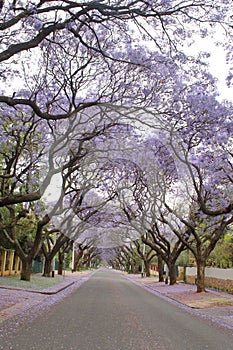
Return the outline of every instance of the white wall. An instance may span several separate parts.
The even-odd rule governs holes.
[[[224,269],[208,267],[206,268],[205,269],[205,275],[206,277],[210,277],[227,280],[227,279],[232,280],[233,280],[233,268]],[[186,267],[186,275],[189,276],[194,276],[197,274],[197,270],[196,267]]]

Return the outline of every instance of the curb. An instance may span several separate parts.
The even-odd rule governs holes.
[[[72,285],[78,281],[82,279],[83,278],[81,278],[76,281],[73,281],[58,289],[53,291],[45,290],[38,290],[28,289],[17,287],[0,286],[0,289],[4,289],[11,290],[21,291],[35,293],[41,294],[50,295],[56,294],[62,291]]]
[[[0,311],[0,334],[1,332],[2,326],[4,322],[11,319],[15,316],[22,314],[27,310],[31,308],[31,306],[41,305],[43,306],[44,301],[47,297],[51,296],[52,300],[58,298],[60,301],[64,296],[59,293],[67,289],[69,293],[68,287],[74,288],[78,288],[96,272],[94,271],[86,274],[81,277],[71,278],[67,281],[63,281],[54,286],[49,287],[43,290],[37,290],[33,289],[16,287],[12,286],[0,286],[0,290],[10,290],[14,291],[34,293],[34,297],[28,295],[26,299],[30,299],[30,301],[26,300],[17,302],[8,307],[7,307]],[[35,301],[35,305],[33,302],[31,303],[34,299]],[[38,295],[45,295],[43,297]],[[25,304],[26,301],[26,306]],[[46,306],[46,301],[45,304]]]
[[[185,308],[189,308],[194,310],[198,310],[200,308],[197,308],[190,306],[185,303],[184,303],[181,301],[176,299],[171,296],[161,292],[155,289],[154,289],[146,284],[141,283],[133,279],[132,280],[129,276],[129,279],[126,275],[126,279],[133,282],[133,283],[154,294],[160,297],[165,300],[169,300],[174,303],[184,307]]]
[[[202,312],[200,308],[195,308],[188,305],[179,300],[176,299],[150,287],[146,285],[125,276],[125,278],[133,283],[138,286],[164,300],[176,305],[187,312],[202,318],[207,319],[214,324],[220,327],[226,328],[231,331],[233,330],[233,325],[225,320],[223,320],[215,316],[210,314],[207,312]]]
[[[92,275],[95,271],[91,271],[93,272],[88,273],[85,275],[75,279],[75,280],[64,282],[64,281],[57,284],[57,285],[46,288],[48,289],[37,290],[28,288],[24,288],[11,286],[3,286],[5,285],[0,286],[0,289],[12,290],[25,292],[41,294],[46,295],[53,295],[58,293],[71,286],[76,283],[86,279],[87,277],[91,277]]]

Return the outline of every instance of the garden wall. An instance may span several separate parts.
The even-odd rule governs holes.
[[[205,286],[227,291],[231,293],[233,293],[233,269],[231,268],[227,269],[213,268],[208,268],[208,266],[205,270]],[[195,280],[197,272],[196,267],[186,267],[186,282],[189,283],[195,284]]]

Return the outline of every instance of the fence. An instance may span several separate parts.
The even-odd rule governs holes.
[[[21,270],[21,261],[18,256],[15,252],[14,250],[10,250],[1,248],[0,251],[0,276],[6,276],[20,274]]]
[[[41,273],[43,272],[44,264],[45,263],[35,260],[33,260],[32,268],[31,272],[34,273]]]

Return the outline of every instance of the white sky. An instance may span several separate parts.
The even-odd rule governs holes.
[[[228,75],[229,70],[230,66],[226,64],[226,58],[225,53],[222,48],[214,48],[212,51],[210,59],[209,58],[210,64],[210,72],[211,72],[213,76],[217,77],[219,81],[218,84],[218,88],[220,93],[220,97],[224,99],[233,100],[233,92],[232,88],[227,87],[226,83],[226,79]]]
[[[199,52],[203,51],[204,52],[209,52],[210,56],[208,60],[209,64],[209,69],[211,74],[218,79],[218,84],[217,84],[220,95],[220,99],[225,99],[233,101],[233,89],[228,87],[227,88],[226,80],[230,67],[226,62],[226,53],[224,50],[223,46],[217,45],[214,42],[218,41],[222,43],[226,41],[226,37],[222,31],[222,34],[219,32],[214,39],[208,37],[203,39],[199,38],[192,46],[185,48],[184,52],[192,55],[197,56]]]
[[[59,198],[61,194],[62,188],[62,177],[60,173],[58,173],[52,177],[49,185],[46,189],[41,199],[47,204],[56,202]]]

